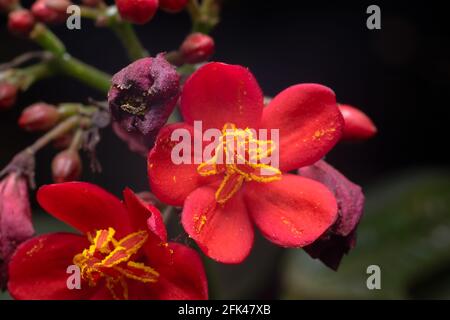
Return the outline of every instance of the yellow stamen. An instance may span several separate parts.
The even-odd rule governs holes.
[[[151,267],[147,266],[143,263],[133,261],[132,258],[137,254],[148,238],[148,233],[145,231],[134,232],[119,240],[114,239],[115,231],[112,227],[107,230],[97,230],[95,236],[89,235],[88,239],[91,243],[88,249],[83,250],[83,252],[74,256],[73,261],[80,269],[82,277],[92,287],[96,286],[103,277],[106,281],[106,286],[114,299],[128,299],[128,288],[127,279],[147,283],[157,282],[159,277],[159,273]]]
[[[224,204],[238,192],[244,182],[248,182],[253,181],[265,183],[276,181],[281,179],[281,170],[267,164],[261,163],[262,160],[271,156],[275,149],[275,143],[271,140],[258,140],[254,138],[254,133],[251,129],[247,128],[245,130],[239,129],[232,123],[226,123],[223,128],[221,136],[213,157],[205,162],[201,163],[197,168],[197,172],[202,176],[208,176],[220,174],[224,174],[224,178],[221,183],[215,194],[216,201],[220,204]]]

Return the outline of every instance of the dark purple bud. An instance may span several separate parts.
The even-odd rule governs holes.
[[[125,141],[130,142],[129,139],[136,139],[138,144],[143,144],[148,150],[153,146],[156,136],[162,126],[166,123],[176,104],[180,93],[180,77],[173,66],[165,60],[164,54],[160,54],[153,58],[144,58],[136,61],[120,71],[112,77],[112,86],[108,95],[108,100],[113,120],[130,136]]]
[[[319,259],[332,269],[337,269],[344,254],[347,254],[354,246],[356,242],[356,229],[363,213],[364,203],[364,196],[362,192],[361,187],[353,183],[338,171],[324,161],[320,161],[311,166],[299,169],[298,173],[303,176],[320,182],[327,186],[334,194],[336,198],[338,206],[338,218],[335,222],[323,236],[310,245],[305,247],[305,251],[313,257]]]
[[[34,229],[31,220],[31,211],[28,194],[27,178],[16,172],[12,172],[0,181],[0,287],[4,287],[7,274],[7,265],[11,256],[19,244],[31,237],[34,233]]]

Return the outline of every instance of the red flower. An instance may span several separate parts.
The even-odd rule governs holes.
[[[226,263],[239,263],[247,257],[253,244],[254,233],[252,223],[256,224],[268,240],[285,247],[304,247],[319,238],[333,223],[337,216],[337,206],[335,197],[324,184],[286,172],[312,164],[323,157],[340,139],[343,126],[342,116],[337,107],[334,93],[326,87],[315,84],[295,85],[283,91],[264,109],[263,94],[253,75],[243,67],[217,63],[209,63],[201,68],[187,80],[181,98],[181,112],[186,122],[166,126],[160,132],[155,146],[150,153],[148,161],[149,177],[153,193],[163,201],[172,205],[184,206],[182,214],[182,223],[186,231],[199,245],[206,255],[218,261]],[[261,176],[261,167],[227,165],[218,166],[214,161],[200,164],[173,164],[170,154],[176,142],[171,141],[171,134],[176,129],[183,128],[194,134],[193,124],[194,120],[202,120],[203,130],[210,128],[227,129],[233,134],[240,134],[247,128],[279,129],[279,145],[273,145],[273,141],[256,140],[258,144],[271,145],[279,150],[280,169],[268,166],[263,167],[273,171],[273,176]],[[224,133],[222,139],[228,134]]]
[[[17,299],[207,299],[207,283],[201,260],[195,251],[183,245],[167,241],[167,234],[159,211],[154,207],[143,202],[129,188],[124,191],[124,203],[99,187],[86,183],[73,182],[40,187],[37,198],[41,206],[53,215],[80,231],[83,235],[64,233],[57,233],[39,236],[24,243],[19,247],[11,260],[9,268],[10,277],[8,288],[12,296]],[[67,268],[75,264],[80,268],[82,281],[81,289],[68,289],[67,282],[69,276],[66,272]]]

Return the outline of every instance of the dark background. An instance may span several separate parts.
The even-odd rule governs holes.
[[[306,82],[317,82],[330,87],[336,92],[339,102],[351,104],[365,111],[377,125],[379,133],[374,139],[362,144],[340,144],[330,153],[328,160],[351,179],[364,187],[382,181],[385,177],[415,168],[446,167],[449,163],[448,142],[450,126],[448,95],[450,91],[450,43],[447,13],[443,2],[431,1],[414,4],[409,1],[378,1],[371,2],[324,1],[225,1],[221,22],[213,32],[217,49],[214,60],[247,66],[254,73],[266,95],[272,96],[290,85]],[[35,136],[21,132],[14,124],[20,113],[20,109],[31,103],[42,100],[52,103],[71,101],[86,101],[87,97],[104,98],[94,91],[70,79],[55,78],[40,82],[21,95],[15,110],[0,114],[0,166],[4,166],[15,153],[33,141]],[[138,191],[147,189],[145,160],[128,152],[127,147],[107,129],[99,148],[99,156],[104,169],[102,174],[94,175],[85,170],[84,179],[96,182],[117,194],[127,185]],[[90,22],[83,21],[81,31],[68,31],[63,27],[53,28],[73,55],[110,73],[114,73],[127,64],[127,58],[118,41],[108,30],[94,28]],[[180,44],[190,29],[190,20],[186,13],[174,15],[159,12],[154,20],[146,26],[136,28],[140,37],[148,50],[153,54],[174,49]],[[0,61],[7,61],[22,52],[37,48],[23,39],[8,35],[3,16],[0,20]],[[382,30],[368,30],[366,26],[366,7],[371,4],[380,5],[382,14]],[[50,179],[49,164],[53,155],[52,149],[38,155],[38,184],[48,183]]]

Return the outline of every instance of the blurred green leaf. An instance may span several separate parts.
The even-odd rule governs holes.
[[[381,184],[367,191],[366,213],[358,230],[358,240],[356,248],[344,258],[339,270],[335,272],[323,266],[318,260],[314,260],[301,250],[292,250],[287,257],[283,282],[284,298],[297,299],[308,298],[367,299],[450,298],[450,172],[446,170],[424,170],[407,172],[399,176],[384,180]],[[365,284],[369,275],[365,272],[370,265],[378,265],[381,269],[381,290],[369,290]]]

